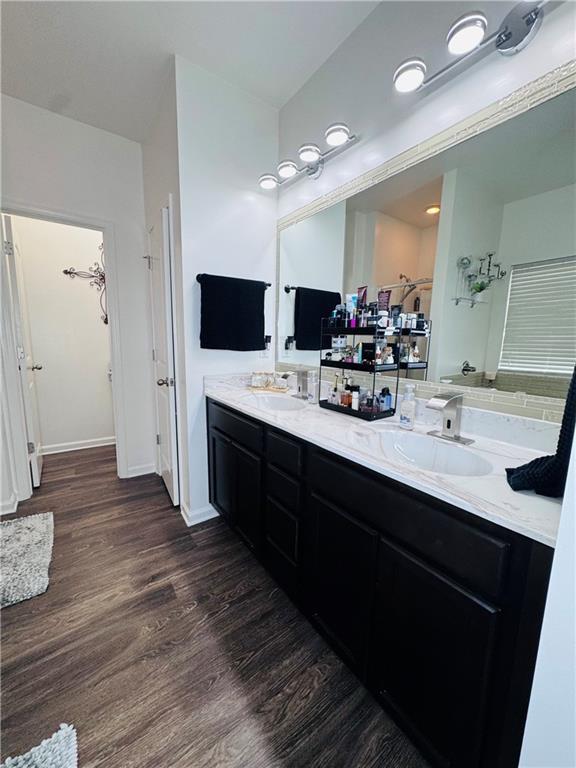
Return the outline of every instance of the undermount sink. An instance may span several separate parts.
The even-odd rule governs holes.
[[[288,412],[299,411],[306,407],[306,402],[282,393],[276,394],[252,393],[248,397],[254,407],[266,411]]]
[[[481,476],[489,474],[493,469],[491,464],[483,457],[460,445],[450,443],[436,437],[413,432],[404,431],[391,425],[388,427],[362,430],[356,429],[352,431],[351,440],[353,446],[365,452],[380,454],[392,461],[400,461],[405,464],[427,471],[448,475],[471,476]]]

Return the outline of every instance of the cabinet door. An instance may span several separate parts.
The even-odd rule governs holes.
[[[474,768],[479,765],[489,691],[489,684],[495,648],[499,611],[471,594],[409,554],[382,540],[379,552],[379,582],[375,608],[374,632],[371,644],[369,681],[372,688],[400,717],[409,729],[413,728],[436,756],[438,764],[460,768]]]
[[[316,537],[312,568],[312,607],[315,617],[353,668],[363,674],[376,576],[378,538],[377,533],[335,506],[312,494],[310,498],[310,510],[315,519]]]
[[[263,519],[262,502],[262,462],[261,458],[234,443],[236,485],[235,486],[235,525],[250,546],[257,551],[261,548]]]
[[[232,524],[234,516],[235,482],[235,457],[234,446],[230,440],[215,430],[210,430],[210,470],[211,504]]]

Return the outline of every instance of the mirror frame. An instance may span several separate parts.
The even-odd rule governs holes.
[[[432,136],[425,141],[393,157],[371,170],[354,178],[325,195],[279,219],[277,223],[276,250],[275,335],[277,335],[280,300],[280,236],[282,231],[326,209],[355,195],[455,146],[510,120],[576,87],[576,59],[551,71],[450,127]],[[481,401],[478,388],[467,387],[458,385],[457,389],[476,393],[476,400]],[[514,404],[516,393],[501,392],[503,399],[510,400],[510,404]],[[274,366],[287,366],[279,358],[276,343]],[[425,383],[440,390],[451,388],[434,382]],[[564,404],[565,400],[557,398],[545,398],[546,400]],[[541,396],[524,395],[527,401]],[[507,412],[506,406],[503,402],[500,410]]]

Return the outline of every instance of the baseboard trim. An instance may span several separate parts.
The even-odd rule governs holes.
[[[191,527],[218,516],[218,512],[210,505],[194,510],[189,510],[187,506],[182,502],[180,505],[180,512],[187,526]]]
[[[9,499],[0,502],[0,516],[12,514],[16,512],[18,505],[18,501],[16,493],[13,493]]]
[[[40,451],[41,455],[47,455],[78,450],[82,450],[91,448],[115,445],[116,441],[115,436],[111,436],[107,437],[97,438],[87,440],[47,445],[43,445]]]
[[[156,473],[156,466],[154,462],[150,462],[152,463],[141,465],[137,465],[132,467],[128,467],[127,473],[123,477],[127,478],[131,478],[143,475],[152,474]]]

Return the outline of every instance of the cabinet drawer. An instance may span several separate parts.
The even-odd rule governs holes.
[[[303,464],[302,457],[303,448],[302,444],[283,435],[277,432],[271,431],[268,433],[267,446],[267,455],[268,461],[296,476],[300,476]]]
[[[262,453],[263,447],[263,427],[247,418],[233,413],[227,409],[213,402],[209,402],[209,423],[211,427],[215,427],[223,433],[235,440],[241,445],[258,453]]]
[[[278,501],[287,509],[293,513],[298,513],[300,508],[300,493],[301,495],[300,483],[290,477],[283,472],[271,466],[267,467],[267,494]]]
[[[511,548],[509,542],[487,533],[460,519],[463,512],[424,494],[400,487],[392,481],[373,477],[314,451],[310,459],[310,473],[311,485],[325,496],[376,527],[380,531],[437,566],[443,571],[490,598],[499,598],[505,589]]]

